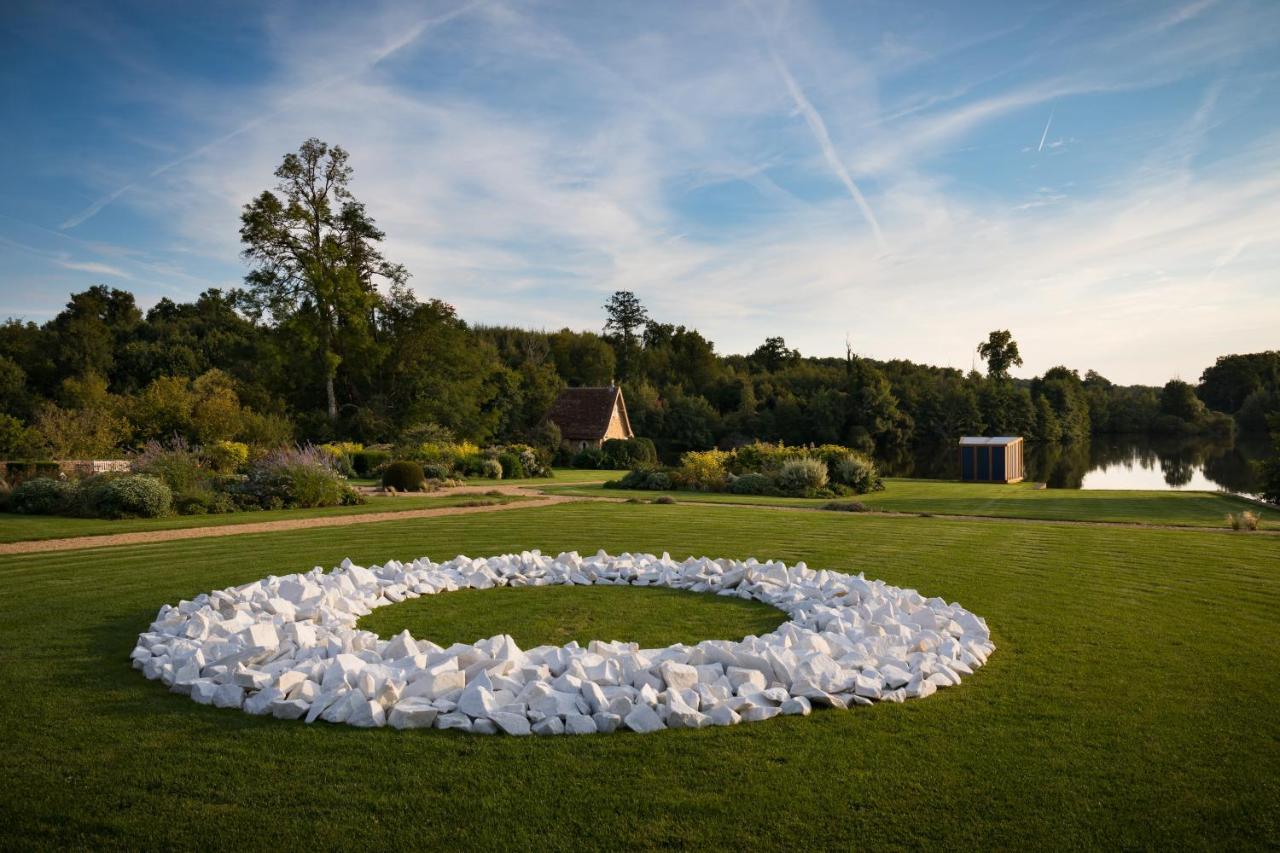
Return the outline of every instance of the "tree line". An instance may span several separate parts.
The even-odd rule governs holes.
[[[381,254],[382,233],[350,188],[352,171],[343,149],[310,139],[276,170],[278,184],[244,205],[240,234],[249,271],[243,289],[207,291],[190,303],[163,299],[144,313],[129,292],[100,285],[72,295],[64,310],[43,325],[11,319],[0,326],[0,457],[95,457],[176,435],[197,443],[229,439],[272,445],[300,441],[395,442],[410,434],[447,434],[477,442],[554,443],[543,417],[563,386],[622,384],[636,434],[652,438],[664,455],[760,440],[799,445],[839,444],[879,454],[949,440],[963,434],[1020,434],[1042,442],[1074,442],[1094,433],[1222,433],[1265,429],[1268,416],[1280,411],[1280,352],[1222,356],[1194,385],[1175,379],[1160,387],[1118,385],[1094,372],[1055,367],[1028,381],[1009,377],[1022,358],[1010,331],[994,331],[978,347],[985,373],[863,357],[849,349],[843,357],[805,357],[778,335],[746,355],[723,355],[696,329],[654,318],[634,293],[618,292],[605,302],[601,332],[469,325],[441,300],[419,299],[408,285],[409,272]]]

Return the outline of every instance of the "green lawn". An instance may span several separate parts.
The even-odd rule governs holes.
[[[658,587],[579,586],[575,587],[521,587],[492,590],[465,590],[449,596],[426,596],[372,612],[359,621],[359,627],[389,638],[407,628],[415,637],[428,637],[444,647],[456,642],[472,642],[499,634],[510,634],[523,649],[544,644],[562,645],[574,640],[585,647],[592,639],[637,642],[643,648],[660,648],[675,643],[693,644],[710,637],[736,640],[773,631],[786,619],[786,613],[760,602],[724,597],[691,595],[687,592]]]
[[[497,481],[485,478],[467,478],[466,482],[470,485],[491,485],[496,483],[521,486],[531,485],[535,486],[602,482],[619,476],[626,472],[561,468],[554,468],[552,477],[528,478],[522,479]]]
[[[11,513],[0,513],[0,543],[198,527],[216,527],[281,520],[300,519],[449,507],[478,501],[504,503],[529,499],[518,496],[492,497],[472,494],[440,496],[406,494],[394,497],[371,497],[365,505],[185,516],[144,519],[99,519],[52,516],[33,516]]]
[[[448,518],[0,558],[0,670],[6,675],[0,713],[7,748],[0,752],[0,847],[403,848],[892,848],[1260,848],[1280,840],[1279,646],[1274,642],[1280,599],[1280,538],[1206,532],[781,512],[718,506],[576,503]],[[366,730],[259,718],[197,705],[128,669],[127,654],[160,605],[212,589],[337,561],[489,554],[531,548],[772,557],[855,571],[957,601],[989,620],[998,649],[988,664],[960,686],[924,700],[709,730],[521,739],[429,731]],[[695,604],[718,611],[725,603],[695,596],[678,610],[674,598],[633,591],[589,618],[599,634],[681,631]],[[408,621],[433,612],[443,633],[501,630],[501,593],[446,593],[422,611],[407,603],[381,612]],[[547,590],[507,627],[532,630],[558,590]]]
[[[1280,512],[1224,493],[1185,491],[1129,491],[1041,489],[1030,483],[1007,485],[981,484],[948,481],[887,478],[885,490],[852,498],[880,511],[1056,520],[1103,521],[1185,526],[1226,527],[1225,515],[1249,510],[1261,516],[1263,530],[1280,528]],[[611,489],[583,485],[548,488],[550,494],[647,499],[666,494],[681,502],[722,503],[781,506],[820,507],[829,500],[674,491],[656,492]]]

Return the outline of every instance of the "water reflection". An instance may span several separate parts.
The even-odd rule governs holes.
[[[1047,483],[1050,488],[1223,490],[1254,495],[1261,489],[1255,464],[1270,452],[1266,436],[1243,436],[1230,440],[1195,437],[1156,437],[1141,435],[1095,436],[1091,441],[1071,444],[1027,444],[1024,454],[1028,480]],[[948,479],[959,478],[958,452],[954,446],[946,445],[907,451],[879,460],[887,475]]]

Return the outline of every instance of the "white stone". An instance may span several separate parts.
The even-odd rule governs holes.
[[[740,722],[740,715],[726,705],[718,705],[709,712],[708,716],[714,725],[721,726],[735,725]]]
[[[595,721],[592,717],[581,714],[571,714],[565,717],[565,731],[570,734],[593,734],[597,732],[597,726]]]
[[[565,723],[557,716],[549,716],[535,723],[531,727],[532,734],[541,735],[564,734],[566,729]]]
[[[493,694],[480,682],[473,682],[464,689],[458,699],[458,710],[474,718],[489,718],[498,708],[498,704]]]
[[[306,701],[295,699],[286,699],[273,702],[270,709],[272,716],[279,719],[293,720],[302,718],[308,711],[309,707]]]
[[[659,665],[659,670],[667,688],[672,689],[690,688],[698,683],[698,671],[692,666],[671,661],[664,661]]]
[[[439,709],[430,704],[430,700],[420,697],[402,700],[394,705],[387,717],[387,724],[396,729],[421,728],[428,728],[433,725],[439,714]]]
[[[451,713],[441,714],[436,721],[436,727],[442,729],[458,729],[470,731],[472,727],[472,722],[470,718],[463,713]]]
[[[615,731],[622,725],[622,718],[615,714],[604,712],[593,714],[592,718],[597,727],[597,731],[601,733],[610,733]]]
[[[490,715],[490,719],[505,733],[511,735],[528,735],[531,731],[531,727],[527,717],[521,714],[501,712],[495,712]]]
[[[641,733],[646,733],[656,731],[665,727],[662,720],[654,709],[647,705],[642,704],[637,706],[623,719],[626,726],[632,730]]]
[[[986,663],[995,648],[986,621],[955,604],[856,576],[769,561],[692,558],[681,562],[648,554],[544,555],[528,552],[486,559],[456,558],[440,565],[427,559],[364,568],[346,561],[330,574],[317,570],[215,591],[162,609],[128,655],[133,668],[197,702],[285,718],[373,726],[458,728],[479,733],[586,733],[734,724],[809,712],[813,703],[841,708],[925,698],[941,688],[955,686]],[[444,649],[403,632],[385,642],[357,627],[357,620],[375,608],[422,594],[496,587],[593,583],[652,585],[759,600],[788,612],[792,619],[764,636],[643,650],[633,644],[597,641],[522,651],[508,634]]]

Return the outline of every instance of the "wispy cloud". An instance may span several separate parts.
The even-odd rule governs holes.
[[[55,264],[65,269],[90,273],[96,275],[132,280],[133,276],[115,266],[96,262],[59,260]]]
[[[62,222],[59,227],[65,230],[74,228],[93,217],[125,193],[137,187],[143,180],[156,178],[276,119],[282,111],[291,107],[292,102],[312,94],[329,90],[343,82],[368,71],[421,38],[424,33],[489,2],[489,0],[473,0],[448,12],[422,19],[375,50],[362,62],[337,74],[301,88],[282,100],[279,108],[260,114],[227,132],[173,160],[166,162],[147,173],[146,178],[129,182],[97,199],[85,208]]]
[[[963,366],[997,303],[1025,348],[1030,372],[1059,363],[1098,368],[1117,381],[1161,381],[1175,370],[1192,375],[1224,350],[1266,345],[1280,316],[1273,275],[1280,247],[1280,126],[1259,107],[1269,88],[1239,86],[1274,14],[1246,0],[1189,10],[1194,26],[1158,25],[1170,16],[1145,6],[1074,17],[1061,29],[1049,8],[1013,35],[1002,23],[957,16],[942,26],[898,27],[889,42],[801,0],[742,15],[740,3],[634,7],[624,13],[492,2],[455,7],[450,27],[399,3],[356,12],[303,15],[285,5],[269,27],[270,70],[252,86],[163,103],[176,138],[211,140],[134,171],[141,177],[63,222],[70,229],[113,202],[151,227],[129,254],[97,249],[65,232],[38,236],[55,249],[22,259],[20,281],[61,288],[112,269],[148,283],[139,295],[194,291],[241,276],[236,229],[241,206],[270,183],[281,156],[311,135],[344,145],[352,154],[355,191],[387,233],[387,255],[410,266],[418,292],[451,300],[470,321],[598,328],[603,293],[622,288],[638,291],[655,316],[698,326],[725,352],[749,350],[774,333],[810,354],[839,354],[847,331],[863,353]],[[1059,104],[1071,113],[1071,146],[1050,137]],[[1217,128],[1257,130],[1251,141],[1223,149]],[[1049,114],[1035,147],[1024,135],[1046,110]],[[982,51],[946,52],[951,42],[982,44]],[[101,220],[80,233],[112,233]]]

